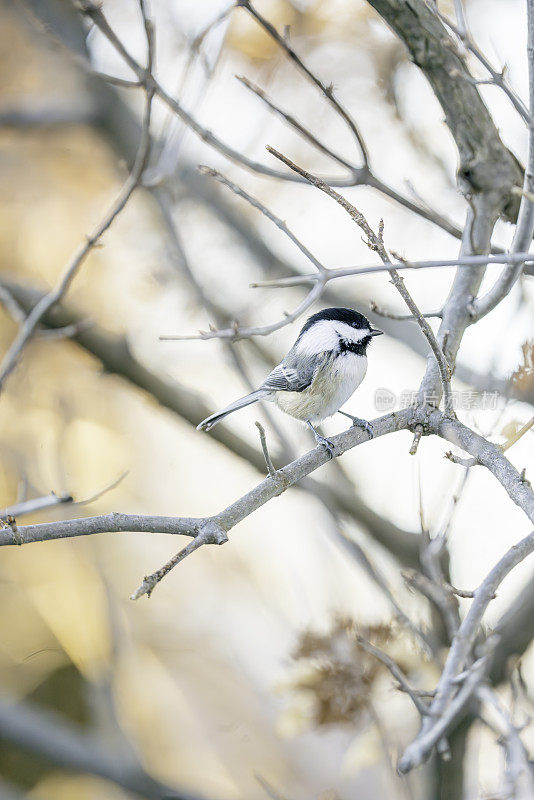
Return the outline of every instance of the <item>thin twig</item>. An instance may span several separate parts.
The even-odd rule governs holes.
[[[186,335],[163,334],[158,337],[163,341],[186,341],[195,340],[228,339],[236,341],[254,336],[266,336],[282,328],[298,319],[304,313],[318,300],[322,293],[325,280],[320,280],[308,293],[302,302],[291,312],[286,313],[283,319],[265,326],[251,327],[241,327],[236,320],[231,328],[217,330],[201,331],[197,334]]]
[[[79,506],[86,505],[94,502],[110,492],[118,486],[126,478],[129,473],[129,470],[124,470],[119,476],[92,495],[82,500],[75,501],[75,505]]]
[[[366,640],[361,636],[356,634],[355,637],[357,642],[360,647],[380,661],[390,672],[400,685],[405,693],[409,695],[417,710],[423,718],[428,712],[428,706],[422,702],[420,696],[412,689],[398,664],[387,654]]]
[[[445,458],[449,460],[453,463],[465,467],[467,470],[475,466],[479,465],[479,461],[475,458],[467,458],[461,457],[455,454],[451,451],[447,451],[444,455]]]
[[[534,417],[533,417],[505,442],[501,447],[502,451],[504,452],[510,448],[528,432],[534,425]]]
[[[214,544],[221,545],[228,541],[226,531],[217,523],[212,520],[207,520],[201,527],[198,533],[192,540],[192,541],[170,559],[165,565],[151,575],[144,577],[142,584],[131,594],[130,599],[135,600],[146,594],[149,598],[153,590],[158,583],[179,563],[202,546],[209,544]]]
[[[214,178],[220,183],[230,189],[233,193],[247,201],[251,205],[258,210],[265,216],[288,237],[314,266],[318,273],[326,272],[326,268],[294,234],[289,229],[286,223],[269,210],[259,201],[233,182],[216,170],[205,165],[201,165],[198,170],[203,174]]]
[[[498,264],[515,264],[519,263],[534,264],[534,254],[525,252],[514,254],[501,254],[461,256],[455,259],[426,260],[422,261],[392,261],[391,266],[398,271],[454,267],[460,267],[465,268]],[[382,273],[391,269],[390,265],[363,265],[328,269],[328,281],[362,274]],[[314,272],[283,278],[279,278],[271,280],[251,283],[252,288],[276,287],[284,287],[300,285],[317,281],[317,276]]]
[[[201,332],[196,335],[161,335],[159,340],[205,340],[217,338],[228,339],[235,341],[253,336],[264,336],[282,328],[294,321],[313,305],[322,293],[326,276],[328,271],[298,238],[290,231],[285,222],[274,214],[255,198],[250,195],[243,189],[232,182],[216,170],[202,165],[199,169],[202,173],[213,177],[228,188],[234,193],[245,200],[258,210],[283,232],[311,262],[317,270],[318,280],[304,299],[293,312],[287,313],[283,319],[269,325],[258,327],[242,327],[238,325],[237,320],[231,328]]]
[[[485,55],[477,46],[468,34],[466,29],[459,19],[459,25],[456,25],[445,15],[438,9],[437,4],[427,3],[427,7],[438,16],[441,21],[452,31],[457,35],[464,47],[472,53],[474,57],[478,60],[491,76],[491,81],[505,93],[516,110],[529,127],[534,121],[532,114],[532,109],[529,111],[521,99],[507,83],[504,76],[505,70],[498,71],[491,64]]]
[[[343,529],[336,519],[336,532],[345,548],[364,570],[378,588],[382,591],[392,607],[397,621],[405,627],[417,639],[424,651],[432,658],[435,654],[435,644],[432,640],[405,612],[396,598],[385,577],[372,562],[359,543]]]
[[[16,518],[42,510],[59,504],[72,503],[74,498],[70,495],[58,495],[52,492],[48,495],[18,502],[12,506],[6,507],[0,515],[4,519],[10,516]]]
[[[244,76],[235,76],[239,81],[259,98],[275,113],[283,119],[305,139],[317,149],[350,171],[354,172],[356,181],[360,182],[360,177],[362,170],[336,153],[322,142],[303,125],[296,120],[290,113],[283,110],[272,101],[261,88],[254,84]]]
[[[366,144],[353,118],[335,96],[332,85],[326,85],[307,67],[286,39],[282,37],[274,27],[252,4],[249,0],[237,0],[236,5],[245,9],[284,51],[298,68],[322,93],[328,102],[344,121],[356,140],[363,160],[364,167],[368,166],[369,159]]]
[[[397,314],[381,308],[377,305],[375,301],[370,301],[369,305],[372,311],[379,316],[396,321],[416,321],[413,314]],[[441,311],[436,311],[434,312],[430,312],[422,313],[421,316],[426,319],[431,318],[441,318]]]
[[[276,477],[276,469],[275,469],[270,456],[267,445],[265,430],[262,424],[258,421],[256,421],[255,424],[258,429],[262,448],[268,472],[269,477],[274,478]]]
[[[416,455],[424,430],[423,425],[416,425],[414,431],[414,437],[409,452],[410,455]]]

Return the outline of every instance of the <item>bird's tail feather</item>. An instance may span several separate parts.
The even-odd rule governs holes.
[[[220,411],[206,418],[197,426],[197,430],[204,430],[208,431],[215,425],[228,415],[239,409],[249,405],[262,399],[269,395],[270,391],[263,389],[259,389],[235,401]]]

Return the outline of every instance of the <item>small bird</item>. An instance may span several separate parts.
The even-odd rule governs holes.
[[[276,366],[257,390],[235,401],[222,410],[208,417],[197,426],[198,430],[209,430],[229,414],[260,400],[267,400],[275,403],[284,412],[306,423],[313,433],[318,444],[322,444],[333,458],[334,444],[318,433],[314,426],[338,412],[351,419],[353,425],[364,428],[369,437],[373,438],[373,429],[370,423],[340,410],[361,383],[367,371],[367,349],[373,337],[381,335],[382,331],[373,328],[366,317],[353,309],[343,308],[327,308],[309,317],[302,328],[296,341],[280,364]]]

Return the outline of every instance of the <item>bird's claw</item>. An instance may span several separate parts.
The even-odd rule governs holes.
[[[327,438],[317,433],[315,437],[318,445],[321,445],[325,447],[328,453],[330,459],[333,459],[335,447],[333,442]]]
[[[368,435],[371,440],[374,436],[374,430],[372,424],[366,420],[354,417],[352,423],[352,427],[359,427],[363,428]]]

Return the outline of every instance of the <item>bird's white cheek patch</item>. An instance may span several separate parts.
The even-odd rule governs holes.
[[[305,355],[314,355],[328,350],[332,350],[336,348],[338,343],[338,336],[335,329],[330,321],[321,321],[316,323],[308,330],[304,333],[297,345],[297,351]]]

